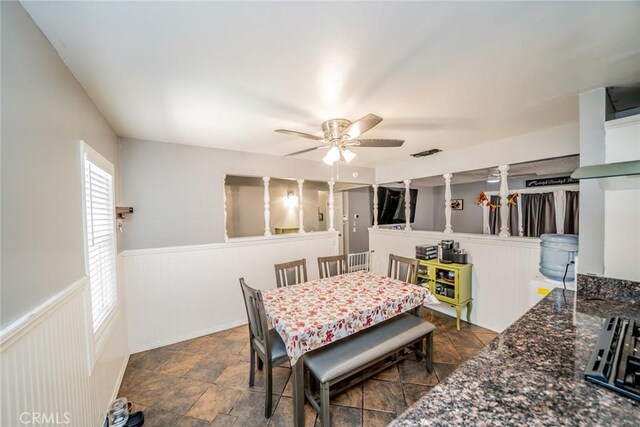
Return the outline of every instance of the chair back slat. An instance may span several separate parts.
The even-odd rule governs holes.
[[[301,283],[308,281],[307,276],[306,259],[301,259],[299,260],[279,264],[275,264],[276,284],[278,288]]]
[[[321,279],[347,273],[347,255],[345,254],[343,255],[332,256],[324,257],[318,257],[318,264],[319,276]]]
[[[417,278],[418,260],[413,258],[408,258],[390,254],[389,258],[388,277],[410,283],[417,284]]]
[[[347,271],[348,273],[359,271],[371,271],[371,252],[367,251],[366,252],[354,253],[348,254]]]
[[[251,340],[255,339],[259,341],[267,351],[269,351],[268,332],[268,326],[261,292],[247,285],[243,278],[239,279],[243,295],[246,309],[250,332]]]

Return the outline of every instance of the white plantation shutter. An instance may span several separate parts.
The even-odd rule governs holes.
[[[113,166],[87,147],[85,154],[84,178],[86,217],[87,258],[86,263],[90,285],[92,311],[93,329],[96,339],[101,335],[105,325],[105,321],[116,306],[117,297],[116,293],[115,224]]]

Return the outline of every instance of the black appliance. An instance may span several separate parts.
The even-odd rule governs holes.
[[[437,245],[421,245],[416,247],[416,258],[426,260],[433,259],[438,257],[438,249]]]
[[[605,387],[638,401],[640,401],[640,320],[618,316],[607,318],[598,339],[597,344],[591,356],[585,372],[585,378],[589,381]]]
[[[378,188],[378,224],[382,225],[391,224],[406,224],[405,211],[405,190],[383,187]],[[414,222],[418,190],[416,189],[410,189],[410,223]]]
[[[439,245],[440,249],[440,253],[439,258],[440,262],[446,264],[450,263],[467,264],[467,254],[465,250],[459,248],[459,244],[454,242],[453,240],[442,240]]]

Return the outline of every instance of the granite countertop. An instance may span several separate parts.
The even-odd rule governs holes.
[[[583,380],[583,373],[599,334],[603,317],[621,315],[640,318],[640,306],[592,296],[577,300],[574,292],[556,288],[521,318],[496,338],[479,353],[464,364],[394,421],[391,426],[488,425],[573,425],[640,426],[640,403]]]

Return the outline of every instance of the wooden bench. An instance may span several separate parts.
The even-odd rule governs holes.
[[[308,354],[304,360],[305,366],[312,377],[319,385],[319,400],[309,386],[305,386],[305,395],[320,417],[322,427],[330,427],[330,417],[329,413],[330,395],[334,395],[384,370],[415,353],[420,361],[424,357],[427,372],[432,373],[432,333],[435,328],[434,325],[415,315],[405,313],[333,343]],[[331,390],[331,387],[343,380],[347,380],[345,385]],[[421,349],[426,340],[426,352]]]

